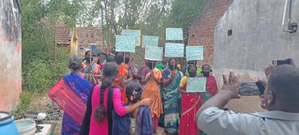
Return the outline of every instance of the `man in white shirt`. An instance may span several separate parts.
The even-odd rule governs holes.
[[[225,76],[223,76],[224,82],[223,90],[206,102],[197,113],[196,121],[199,128],[209,135],[299,135],[299,69],[291,65],[282,65],[275,68],[269,77],[264,96],[266,101],[265,107],[269,111],[250,114],[238,114],[223,110],[223,107],[232,99],[240,98],[239,91],[240,83],[236,76],[231,71],[228,82]]]

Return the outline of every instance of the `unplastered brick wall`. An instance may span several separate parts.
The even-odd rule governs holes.
[[[204,58],[203,63],[207,63],[208,64],[213,65],[214,47],[214,31],[217,24],[219,20],[224,14],[233,1],[234,0],[208,0],[208,1],[202,12],[193,22],[189,30],[188,34],[189,36],[188,41],[188,45],[191,46],[200,45],[204,46]]]

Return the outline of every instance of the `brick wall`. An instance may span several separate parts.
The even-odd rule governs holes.
[[[80,27],[78,28],[77,29],[77,36],[79,44],[79,46],[84,45],[89,45],[94,44],[99,45],[103,45],[102,33],[102,29],[99,27]]]
[[[209,0],[205,7],[204,8],[202,14],[197,17],[192,24],[189,31],[188,45],[194,46],[195,45],[203,45],[204,47],[204,61],[202,62],[207,63],[213,65],[214,47],[214,31],[217,24],[219,20],[224,14],[233,1],[234,0]]]

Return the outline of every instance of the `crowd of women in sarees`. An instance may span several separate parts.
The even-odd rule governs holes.
[[[125,90],[127,83],[133,80],[139,82],[142,86],[142,90],[141,99],[150,99],[149,106],[152,119],[152,123],[154,131],[157,135],[158,125],[164,128],[164,134],[195,135],[204,135],[196,125],[195,120],[196,112],[204,102],[213,96],[218,92],[217,84],[215,78],[210,74],[212,70],[209,65],[204,65],[201,67],[196,67],[196,61],[189,62],[181,71],[178,67],[179,61],[173,58],[163,58],[163,62],[159,63],[154,61],[146,60],[145,59],[144,64],[138,71],[132,64],[132,59],[129,53],[115,53],[115,56],[111,56],[107,57],[106,62],[111,63],[109,62],[115,63],[116,67],[110,64],[111,68],[106,67],[106,73],[102,70],[105,68],[104,64],[100,64],[93,59],[94,55],[92,51],[86,51],[83,61],[76,57],[72,57],[70,60],[70,68],[73,72],[64,78],[65,86],[69,88],[69,90],[76,93],[77,100],[82,100],[82,104],[86,104],[88,97],[93,103],[88,108],[94,108],[93,113],[98,107],[96,106],[108,106],[106,99],[103,101],[98,99],[108,98],[107,92],[109,89],[108,85],[112,85],[116,88],[117,93],[113,93],[114,102],[120,104],[116,107],[122,116],[123,115],[133,111],[132,108],[137,108],[137,105],[133,107],[124,107],[119,103],[127,103],[128,101]],[[66,114],[65,114],[62,133],[65,134],[74,132],[79,133],[81,125],[78,123],[82,122],[83,117],[80,113],[80,118],[74,116],[74,114],[68,114],[72,110],[65,109]],[[187,82],[189,77],[205,77],[207,81],[206,84],[206,92],[200,93],[190,93],[186,91],[187,87]],[[94,114],[90,113],[90,118],[88,123],[92,123]],[[88,96],[89,92],[93,90],[97,92]],[[72,127],[70,123],[77,123],[76,127]],[[107,125],[105,125],[105,134],[110,133],[110,131],[106,131]],[[87,134],[97,134],[95,129],[93,129],[92,133]],[[55,99],[55,95],[59,97],[59,94],[50,95]],[[104,83],[105,88],[102,88],[100,83]],[[105,94],[98,95],[105,90]],[[57,88],[63,88],[59,84]],[[87,132],[89,132],[91,125],[90,125]],[[112,72],[112,67],[116,68]],[[93,84],[97,87],[92,88]],[[68,79],[72,77],[74,78],[72,80]],[[106,83],[108,81],[104,79],[108,79],[109,84]],[[70,81],[77,81],[75,82],[68,82]],[[89,96],[96,96],[94,98]],[[100,128],[102,126],[96,125]]]
[[[197,110],[199,109],[204,102],[216,94],[218,91],[217,85],[215,77],[210,74],[212,70],[210,66],[205,64],[201,68],[197,67],[194,63],[189,63],[186,67],[186,71],[185,75],[177,68],[178,61],[175,59],[169,57],[166,68],[162,69],[159,67],[163,64],[157,64],[151,61],[146,61],[147,64],[141,73],[142,78],[141,82],[143,85],[144,90],[142,94],[143,98],[151,98],[152,100],[150,106],[152,113],[152,118],[154,129],[154,131],[157,131],[158,125],[158,118],[161,117],[159,123],[163,122],[164,134],[194,135],[204,135],[197,126],[195,122],[195,118]],[[207,81],[206,82],[206,92],[200,93],[190,93],[186,92],[187,87],[187,82],[189,77],[205,77]]]

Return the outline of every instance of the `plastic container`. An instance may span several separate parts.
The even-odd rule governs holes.
[[[11,116],[8,112],[4,112],[0,111],[0,135],[5,135],[9,134],[14,135],[19,135],[17,128],[14,122],[14,117]]]
[[[44,120],[45,119],[47,115],[44,113],[39,113],[37,116],[37,120]]]
[[[15,121],[18,131],[20,135],[34,135],[36,131],[36,124],[34,120],[30,119],[20,119],[22,120],[17,120]]]

